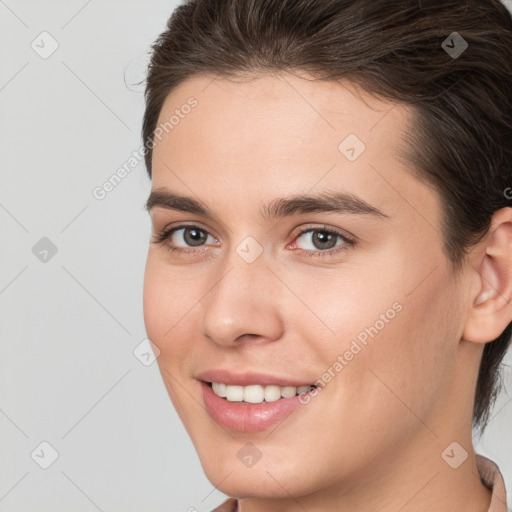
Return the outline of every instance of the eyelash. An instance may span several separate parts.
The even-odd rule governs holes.
[[[331,249],[323,250],[294,249],[306,257],[319,257],[323,258],[335,255],[356,245],[355,240],[347,237],[336,230],[325,226],[323,227],[309,227],[302,230],[294,237],[297,238],[307,233],[315,231],[334,235],[340,238],[344,243]],[[181,229],[196,229],[205,233],[209,234],[206,230],[196,225],[181,225],[176,227],[170,228],[154,236],[154,243],[160,244],[171,237],[173,233]],[[168,246],[169,252],[174,253],[176,252],[181,254],[196,253],[204,252],[204,246],[198,249]]]

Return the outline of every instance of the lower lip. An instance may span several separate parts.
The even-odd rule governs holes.
[[[205,405],[207,410],[210,415],[219,425],[232,430],[251,432],[261,431],[280,422],[296,410],[303,406],[299,399],[299,394],[291,398],[282,398],[273,402],[263,402],[260,404],[250,404],[231,402],[216,395],[213,390],[207,383],[200,381]]]

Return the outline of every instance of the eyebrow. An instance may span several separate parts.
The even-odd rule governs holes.
[[[377,217],[388,218],[389,216],[377,208],[351,193],[336,191],[325,191],[314,195],[299,195],[277,198],[261,206],[260,213],[263,219],[269,221],[284,217],[302,213],[327,212],[373,215]],[[195,214],[209,218],[217,217],[202,203],[190,197],[180,195],[164,188],[159,188],[151,191],[144,208],[149,212],[156,207]]]

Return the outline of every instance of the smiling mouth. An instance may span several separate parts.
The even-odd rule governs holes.
[[[229,385],[224,383],[214,382],[205,382],[218,397],[222,398],[230,402],[241,403],[257,404],[265,402],[274,402],[281,399],[293,398],[298,395],[306,393],[317,387],[315,384],[307,385],[296,387],[297,386],[259,385],[257,384],[245,386],[237,385]]]

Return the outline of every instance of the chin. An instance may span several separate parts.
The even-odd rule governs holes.
[[[297,497],[309,494],[314,491],[314,482],[305,481],[306,476],[301,471],[297,471],[297,465],[303,466],[299,460],[294,462],[289,459],[286,463],[280,456],[278,460],[271,460],[268,455],[262,454],[261,458],[251,467],[247,467],[237,458],[237,453],[240,449],[237,442],[237,447],[233,451],[233,455],[228,455],[228,449],[223,450],[224,456],[218,456],[217,454],[199,455],[203,471],[212,485],[228,496],[239,499],[246,498],[264,498],[273,499]],[[239,446],[245,446],[245,442]]]

